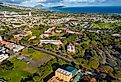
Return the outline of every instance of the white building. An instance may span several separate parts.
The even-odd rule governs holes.
[[[0,41],[3,41],[2,37],[0,35]]]
[[[13,52],[18,52],[24,49],[26,47],[19,45],[17,45],[13,50]]]
[[[44,44],[42,43],[47,44],[51,44],[58,45],[62,45],[63,43],[59,40],[40,40],[40,44]]]
[[[29,12],[29,16],[32,16],[31,12]]]
[[[112,34],[112,36],[117,37],[121,37],[121,34]]]
[[[2,62],[2,61],[7,59],[9,57],[7,53],[7,49],[3,47],[1,48],[0,49],[0,62]]]
[[[0,62],[2,62],[2,61],[7,59],[9,57],[8,54],[0,54]]]
[[[11,50],[16,47],[16,44],[12,43],[5,46],[5,47]]]
[[[12,43],[7,45],[6,44],[6,48],[11,49],[9,50],[13,50],[14,54],[16,52],[18,52],[25,48],[24,46],[19,45]]]
[[[71,44],[70,43],[67,47],[67,51],[70,52],[75,53],[75,46]]]

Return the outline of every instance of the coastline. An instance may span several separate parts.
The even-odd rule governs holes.
[[[83,13],[88,14],[86,13],[95,14],[108,14],[121,15],[121,6],[89,6],[85,7],[59,7],[55,8],[57,7],[45,9],[48,11],[53,12],[66,13]]]

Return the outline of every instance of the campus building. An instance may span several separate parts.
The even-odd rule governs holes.
[[[55,76],[54,76],[47,82],[70,82],[70,81],[73,76],[74,75],[70,72],[60,68],[58,68],[55,72]]]

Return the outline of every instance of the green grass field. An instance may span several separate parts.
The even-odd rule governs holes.
[[[100,23],[94,23],[90,26],[94,29],[115,29],[117,27],[121,26],[121,23],[104,23],[98,22]]]
[[[37,77],[33,77],[31,78],[35,80],[32,81],[23,81],[26,82],[46,82],[42,79],[44,79],[56,69],[59,67],[61,67],[61,65],[66,64],[67,64],[67,63],[61,60],[56,61],[58,60],[56,59],[50,60],[50,61],[43,65],[38,68],[34,69],[36,68],[30,66],[24,62],[15,58],[13,58],[9,61],[11,61],[11,63],[13,63],[14,68],[10,70],[7,70],[0,67],[0,78],[4,78],[7,82],[21,82],[22,78],[27,78],[29,76],[34,75],[32,74],[36,73],[40,75],[36,78]]]
[[[36,59],[40,59],[46,56],[50,56],[45,53],[40,52],[31,48],[29,48],[24,50],[23,50],[21,54],[25,56],[32,57],[30,58]]]
[[[11,70],[7,70],[0,68],[0,77],[5,79],[6,80],[8,81],[6,82],[20,82],[21,78],[26,77],[31,74],[35,72],[36,70],[37,69],[32,69],[32,67],[31,67],[27,64],[26,63],[15,58],[13,58],[9,61],[11,61],[12,64],[13,62],[14,68]]]

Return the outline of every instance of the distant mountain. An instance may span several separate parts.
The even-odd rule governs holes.
[[[0,4],[0,13],[2,11],[15,12],[26,12],[32,10],[32,8],[19,6],[15,5],[4,4]]]
[[[1,4],[0,5],[0,11],[8,11],[13,10],[15,9],[7,6],[5,6]]]
[[[62,8],[66,6],[52,6],[54,7],[49,7],[52,8]]]
[[[35,6],[34,7],[34,8],[38,9],[42,9],[46,8],[42,5],[40,4]]]
[[[46,7],[40,4],[36,6],[34,6],[34,8],[39,9],[43,9],[56,8],[61,8],[66,6],[56,6],[50,7]]]
[[[21,6],[10,4],[0,4],[3,6],[15,9],[24,10],[32,10],[34,8],[30,7]]]
[[[1,1],[0,4],[3,4]]]

